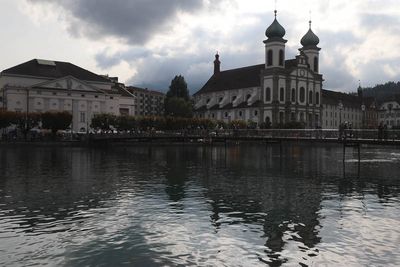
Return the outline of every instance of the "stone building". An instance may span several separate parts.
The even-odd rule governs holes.
[[[155,116],[164,116],[164,102],[166,95],[158,91],[146,89],[131,86],[126,88],[126,89],[136,97],[135,104],[136,109],[135,110],[135,115],[142,116],[146,116],[150,115]]]
[[[376,128],[378,124],[375,99],[371,97],[363,97],[362,88],[358,87],[357,94],[351,94],[326,90],[322,90],[322,128],[327,129],[337,129],[341,123],[348,123],[354,128]]]
[[[400,129],[400,95],[396,95],[391,97],[390,97],[380,104],[378,112],[378,122],[383,125],[385,125],[389,128],[396,128]]]
[[[109,113],[117,115],[124,114],[135,115],[134,103],[135,97],[116,82],[115,78],[98,75],[75,65],[67,62],[34,59],[5,70],[0,73],[0,107],[10,111],[25,112],[66,111],[72,113],[73,117],[71,128],[76,132],[80,131],[83,132],[89,130],[91,119],[95,114],[102,113]]]
[[[259,124],[265,122],[274,125],[284,124],[290,122],[302,122],[310,129],[321,125],[321,94],[323,78],[319,71],[319,38],[312,32],[310,20],[310,28],[301,40],[301,47],[295,59],[286,60],[286,49],[285,30],[278,22],[275,10],[275,18],[272,24],[266,29],[265,52],[265,63],[236,69],[221,71],[219,56],[217,54],[214,63],[214,73],[205,85],[194,95],[196,116],[228,121],[235,120],[253,121]]]

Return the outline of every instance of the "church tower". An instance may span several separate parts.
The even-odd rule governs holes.
[[[307,33],[305,34],[301,40],[301,43],[303,47],[299,50],[305,54],[307,56],[308,62],[310,69],[316,73],[319,73],[319,52],[321,49],[316,45],[318,45],[320,41],[317,35],[315,35],[311,28],[312,23],[310,19],[309,24],[309,29]]]
[[[287,40],[283,39],[286,33],[285,29],[281,26],[277,20],[277,12],[275,9],[275,18],[273,22],[267,29],[265,34],[268,39],[264,41],[266,50],[265,55],[266,60],[265,65],[266,69],[275,68],[284,68],[285,62],[285,45]]]

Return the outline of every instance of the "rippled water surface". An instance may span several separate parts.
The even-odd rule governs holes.
[[[281,155],[279,146],[243,145],[223,147],[181,146],[141,146],[94,149],[82,148],[0,147],[0,266],[9,266],[217,266],[400,266],[400,150],[392,148],[363,148],[360,165],[355,151],[348,150],[344,166],[341,147],[329,146],[285,146]]]

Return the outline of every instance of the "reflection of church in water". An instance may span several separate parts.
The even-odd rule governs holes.
[[[238,120],[253,121],[258,123],[270,122],[274,125],[287,123],[292,121],[303,122],[309,127],[321,126],[321,92],[323,80],[322,76],[319,72],[319,39],[311,29],[311,20],[309,30],[301,40],[300,54],[293,59],[287,60],[285,48],[287,40],[283,38],[286,33],[285,29],[280,25],[276,17],[277,13],[275,10],[275,18],[272,24],[266,29],[265,52],[265,63],[257,65],[223,71],[220,70],[219,54],[217,55],[214,64],[214,73],[205,85],[194,95],[195,101],[195,112],[198,117],[216,119],[226,121]]]

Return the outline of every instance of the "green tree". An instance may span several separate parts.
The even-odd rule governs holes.
[[[72,116],[73,115],[68,112],[64,111],[65,112],[46,112],[41,114],[41,116],[42,128],[46,129],[51,130],[54,138],[58,130],[66,130],[71,124],[72,120]]]
[[[183,98],[174,97],[168,98],[168,96],[165,100],[165,115],[175,117],[180,117],[189,118],[193,116],[193,112],[192,103],[189,101],[187,101]]]
[[[104,114],[97,114],[92,118],[91,127],[95,129],[99,129],[104,130],[106,131],[111,129],[112,127],[116,127],[117,123],[117,118],[116,116],[111,114],[107,114],[103,113]]]
[[[186,101],[189,101],[189,92],[187,86],[187,84],[183,76],[179,75],[180,76],[175,76],[173,80],[172,79],[171,84],[167,93],[167,98],[177,97],[178,98],[182,98]]]
[[[33,128],[38,127],[41,119],[41,114],[39,113],[15,113],[15,117],[14,122],[19,130],[23,133],[25,141],[27,138],[28,132]]]
[[[2,109],[1,111],[0,109],[0,129],[8,127],[14,123],[15,123],[16,118],[16,114],[15,112],[7,111]]]
[[[193,116],[193,104],[189,97],[189,93],[186,82],[183,76],[180,75],[175,77],[172,81],[168,91],[166,97],[164,104],[165,110],[165,115],[175,117],[184,117],[188,118]]]

